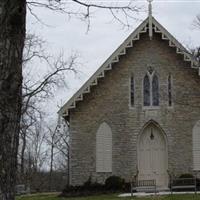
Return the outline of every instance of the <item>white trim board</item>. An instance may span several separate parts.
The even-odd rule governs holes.
[[[120,56],[122,56],[126,54],[126,49],[129,48],[133,47],[134,40],[135,41],[140,39],[140,34],[143,33],[147,32],[149,24],[149,18],[146,18],[136,29],[136,30],[131,33],[128,37],[101,66],[85,83],[68,101],[64,104],[58,112],[59,116],[66,117],[69,115],[69,110],[75,108],[76,108],[76,104],[78,101],[82,101],[84,97],[82,96],[86,93],[90,93],[90,91],[91,87],[98,84],[98,80],[99,78],[103,78],[105,76],[105,72],[109,70],[112,70],[112,65],[115,63],[119,62],[120,58]],[[198,72],[200,76],[200,68],[198,67],[196,62],[192,56],[183,45],[176,40],[160,23],[155,20],[155,18],[152,18],[152,24],[153,28],[156,33],[161,33],[163,41],[164,40],[168,40],[169,42],[169,46],[175,48],[176,48],[176,53],[178,54],[182,54],[184,57],[184,61],[192,63],[191,64],[191,68],[199,69]]]

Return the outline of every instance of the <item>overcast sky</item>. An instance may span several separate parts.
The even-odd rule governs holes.
[[[50,27],[45,26],[36,22],[32,16],[28,15],[28,30],[42,36],[46,40],[48,41],[48,51],[54,54],[58,54],[61,50],[65,52],[66,57],[70,55],[72,51],[76,51],[80,56],[80,62],[82,63],[78,68],[79,73],[73,76],[71,75],[66,78],[69,87],[61,90],[57,91],[56,96],[48,102],[51,106],[50,114],[55,115],[58,109],[57,105],[64,104],[100,66],[112,53],[128,36],[147,16],[149,14],[144,11],[148,8],[148,4],[146,0],[142,1],[134,1],[138,6],[143,6],[143,12],[134,15],[139,20],[130,22],[132,26],[129,30],[123,29],[121,25],[115,21],[112,21],[112,18],[109,12],[96,10],[91,20],[91,26],[90,31],[86,34],[87,24],[79,19],[73,18],[69,20],[67,16],[48,11],[49,10],[39,9],[35,10],[35,13],[47,24],[52,26]],[[200,14],[200,0],[178,0],[174,1],[170,0],[153,0],[153,16],[178,40],[185,45],[196,46],[200,45],[200,30],[195,29],[193,25],[192,25],[196,15]],[[112,2],[107,0],[105,2]],[[50,107],[47,104],[46,107]],[[100,2],[96,0],[95,2]],[[123,3],[127,1],[124,0]]]

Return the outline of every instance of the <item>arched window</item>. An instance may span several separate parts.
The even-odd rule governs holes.
[[[168,77],[168,106],[172,106],[172,77],[170,74]]]
[[[154,106],[158,106],[159,104],[159,83],[158,78],[156,74],[153,75],[152,84],[152,105]]]
[[[108,124],[104,122],[100,125],[98,130],[96,134],[96,171],[99,172],[112,172],[112,133],[111,129]]]
[[[198,121],[193,128],[193,169],[196,170],[200,170],[200,121]]]
[[[157,75],[153,72],[148,72],[145,76],[143,82],[143,96],[144,106],[159,106],[159,80]]]
[[[147,76],[146,74],[144,78],[143,85],[144,89],[143,90],[144,102],[144,106],[150,106],[150,82],[148,74]]]
[[[134,77],[135,76],[131,75],[130,80],[130,106],[133,107],[134,107],[135,99],[135,88],[134,81]]]

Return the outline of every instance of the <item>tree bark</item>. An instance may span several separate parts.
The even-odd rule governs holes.
[[[0,0],[0,188],[2,195],[0,198],[4,200],[14,200],[15,196],[15,189],[17,166],[17,155],[19,139],[19,130],[21,111],[21,107],[22,97],[21,93],[22,85],[22,59],[25,36],[26,8],[26,0]]]
[[[26,139],[27,141],[26,136],[26,132],[25,130],[22,134],[22,143],[21,156],[20,171],[20,176],[21,174],[23,181],[24,179],[24,158],[26,147],[26,141],[27,143]]]
[[[52,138],[51,154],[50,159],[50,165],[49,180],[49,189],[50,193],[52,189],[52,178],[53,168],[54,154],[54,146],[53,142],[54,142]]]

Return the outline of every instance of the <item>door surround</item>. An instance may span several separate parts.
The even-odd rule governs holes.
[[[140,155],[140,143],[143,133],[145,133],[145,131],[148,127],[152,125],[157,128],[162,135],[163,139],[164,137],[165,149],[165,155],[166,159],[165,163],[166,167],[166,174],[168,171],[168,142],[167,137],[165,133],[158,123],[157,122],[153,120],[149,120],[143,127],[138,135],[137,139],[137,175],[139,175],[138,173],[140,173],[138,167],[139,169]],[[169,182],[169,177],[167,177],[167,185]],[[167,187],[168,187],[168,185],[164,186]]]

